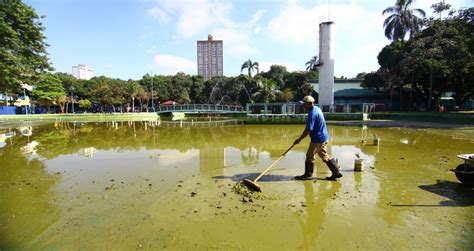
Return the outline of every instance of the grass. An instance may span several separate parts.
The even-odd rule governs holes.
[[[84,114],[43,114],[21,115],[0,115],[0,122],[33,121],[109,121],[124,120],[147,119],[156,119],[160,117],[155,113],[88,113]],[[371,120],[385,120],[406,121],[427,122],[438,123],[457,124],[474,125],[474,112],[446,112],[442,113],[436,112],[379,112],[370,114]],[[306,114],[290,115],[247,116],[242,114],[234,116],[243,120],[247,124],[301,124],[306,122]],[[358,120],[362,122],[362,113],[354,114],[334,113],[336,114],[325,114],[326,120],[331,121]]]
[[[440,123],[459,124],[474,125],[474,112],[446,112],[442,113],[438,112],[379,112],[377,113],[371,113],[371,120],[393,120],[410,121],[427,122]]]
[[[0,115],[0,121],[99,121],[122,120],[145,119],[147,118],[152,119],[160,118],[156,113],[99,113],[86,113],[84,114],[42,114],[20,115]]]

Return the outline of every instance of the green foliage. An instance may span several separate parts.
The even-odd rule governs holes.
[[[259,63],[257,62],[253,62],[249,59],[243,63],[241,67],[241,73],[244,69],[248,69],[248,75],[250,79],[252,77],[251,73],[255,70],[257,73],[258,75],[259,71]]]
[[[21,83],[34,84],[38,79],[38,73],[51,68],[47,57],[45,37],[42,33],[45,28],[39,20],[40,18],[33,9],[19,0],[1,0],[0,6],[0,89],[12,92],[19,92]]]
[[[425,12],[420,9],[410,9],[410,6],[413,2],[413,0],[396,0],[395,5],[387,8],[382,12],[383,15],[390,14],[384,21],[385,35],[387,38],[393,41],[403,41],[408,32],[411,38],[420,31],[423,24],[423,20],[421,19],[425,17]],[[421,18],[416,15],[417,13]]]
[[[100,77],[92,78],[91,81],[93,82],[90,93],[90,97],[93,102],[101,105],[104,107],[110,107],[115,108],[115,106],[125,104],[130,95],[128,92],[128,87],[127,82],[119,79],[110,79],[102,76]]]
[[[92,107],[92,104],[90,100],[86,99],[81,99],[83,100],[79,100],[78,103],[79,107],[81,108],[88,109]]]
[[[285,66],[277,65],[271,65],[270,68],[271,69],[267,72],[263,72],[259,74],[261,76],[270,79],[274,81],[277,87],[277,88],[281,89],[284,85],[284,76],[288,74],[288,72]]]
[[[281,89],[288,89],[292,90],[295,98],[295,100],[301,100],[304,96],[309,95],[312,93],[313,89],[311,85],[307,82],[307,77],[306,72],[291,72],[284,77],[285,84],[283,88]]]
[[[319,63],[318,57],[316,55],[314,56],[307,62],[306,62],[305,66],[306,64],[306,71],[317,71],[317,67]]]
[[[270,79],[262,78],[261,77],[257,79],[257,90],[253,95],[255,101],[258,102],[265,103],[269,103],[275,101],[277,90],[278,89],[275,89],[276,85],[274,81]]]
[[[431,5],[432,10],[433,8],[434,13],[438,13],[439,15],[440,20],[441,18],[441,16],[442,12],[443,12],[450,9],[451,5],[449,4],[447,4],[444,1]]]
[[[378,72],[372,72],[370,73],[369,73],[364,76],[364,80],[362,81],[361,86],[362,87],[378,92],[383,92],[381,91],[385,90],[386,85],[384,80],[380,75]]]
[[[458,106],[472,98],[474,89],[474,37],[474,24],[473,20],[474,8],[460,10],[457,16],[451,16],[446,19],[431,20],[427,23],[428,27],[405,43],[399,42],[394,42],[382,49],[378,56],[380,68],[376,74],[371,74],[365,78],[363,85],[372,89],[382,91],[395,88],[400,89],[408,83],[416,98],[424,102],[429,109],[432,105],[432,101],[437,102],[443,93],[452,92]]]
[[[40,75],[38,82],[35,86],[31,93],[32,97],[43,102],[48,106],[56,103],[59,98],[66,95],[66,91],[62,85],[61,81],[56,75],[49,73],[44,73]]]

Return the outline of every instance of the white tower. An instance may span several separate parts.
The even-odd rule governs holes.
[[[319,25],[319,67],[319,104],[321,108],[326,108],[328,105],[331,110],[334,103],[334,61],[335,57],[334,52],[335,45],[334,26],[334,22],[324,22]]]

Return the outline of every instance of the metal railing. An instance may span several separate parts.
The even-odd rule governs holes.
[[[240,106],[223,105],[205,104],[185,104],[181,105],[159,105],[155,107],[155,111],[159,113],[166,112],[213,112],[226,113],[241,112],[245,112],[244,108]]]

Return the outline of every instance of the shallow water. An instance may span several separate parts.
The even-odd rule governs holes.
[[[250,249],[254,250],[309,249],[369,249],[373,250],[392,249],[442,250],[447,249],[473,250],[474,246],[474,190],[460,184],[450,169],[462,163],[455,155],[474,152],[474,129],[449,130],[437,129],[379,128],[330,126],[329,153],[339,159],[344,176],[339,182],[321,180],[330,173],[321,160],[317,161],[316,181],[294,181],[293,176],[302,173],[307,139],[293,149],[265,176],[258,183],[262,186],[263,196],[251,198],[234,193],[232,187],[243,178],[254,178],[281,155],[301,133],[303,125],[250,126],[246,125],[217,125],[199,128],[147,121],[130,122],[64,123],[18,126],[0,129],[0,134],[7,135],[0,142],[0,249]],[[364,172],[354,172],[355,153],[359,153],[365,164]],[[374,133],[381,139],[378,146],[373,145]]]

